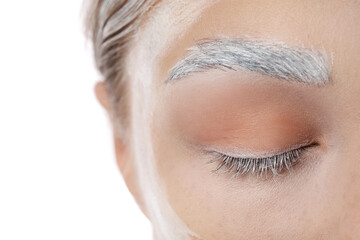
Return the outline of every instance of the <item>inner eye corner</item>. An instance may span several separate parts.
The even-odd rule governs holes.
[[[305,148],[305,149],[313,147],[317,147],[321,145],[322,144],[318,141],[312,141],[311,143],[303,147]]]

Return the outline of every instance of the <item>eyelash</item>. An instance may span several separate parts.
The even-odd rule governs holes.
[[[218,157],[208,163],[219,162],[216,168],[211,172],[215,173],[219,172],[221,169],[226,168],[226,173],[235,172],[232,178],[235,178],[239,175],[245,175],[249,173],[253,175],[262,176],[265,171],[266,176],[269,170],[274,175],[279,175],[285,168],[288,170],[296,163],[302,155],[304,151],[313,146],[319,145],[316,143],[314,143],[309,145],[269,157],[255,158],[251,158],[233,157],[222,153],[216,152]]]

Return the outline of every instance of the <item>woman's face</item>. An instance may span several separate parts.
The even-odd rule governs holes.
[[[149,108],[152,113],[148,123],[155,160],[155,165],[172,208],[189,229],[205,240],[276,239],[360,239],[360,26],[360,1],[320,0],[291,1],[275,0],[221,0],[210,1],[190,12],[191,22],[187,21],[192,3],[182,6],[173,2],[164,15],[168,14],[174,23],[168,31],[163,31],[160,25],[145,24],[142,30],[154,39],[138,39],[135,46],[157,57],[151,62],[141,57],[147,55],[134,50],[134,56],[129,56],[139,69],[146,65],[151,67],[151,94],[146,96],[151,104],[142,107]],[[321,86],[286,80],[243,68],[236,70],[222,70],[210,68],[184,76],[170,84],[166,82],[170,70],[188,53],[187,49],[202,39],[241,38],[247,36],[265,42],[280,41],[289,46],[300,46],[317,50],[325,50],[333,59],[330,81]],[[233,178],[239,163],[236,159],[214,172],[221,161],[213,151],[228,155],[255,156],[271,156],[298,148],[302,150],[289,169],[284,166],[279,175],[274,175],[269,167],[267,174],[257,175],[260,170],[254,167],[254,175],[250,172]],[[144,46],[149,42],[153,44],[151,49]]]

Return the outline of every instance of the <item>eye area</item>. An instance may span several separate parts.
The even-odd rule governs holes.
[[[237,178],[240,174],[240,176],[244,176],[248,174],[259,177],[264,176],[268,176],[268,173],[274,176],[279,175],[286,170],[290,170],[295,164],[297,164],[302,157],[305,151],[312,147],[318,146],[318,143],[312,143],[305,146],[299,147],[295,149],[278,154],[270,156],[264,157],[236,157],[226,154],[215,151],[211,151],[214,156],[214,158],[207,163],[218,163],[216,167],[212,172],[217,173],[223,170],[223,172],[228,174],[233,173],[232,178]]]

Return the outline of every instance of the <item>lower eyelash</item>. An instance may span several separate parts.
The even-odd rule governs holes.
[[[283,153],[269,157],[259,158],[248,158],[234,157],[226,155],[222,153],[215,153],[219,156],[215,159],[209,162],[219,162],[216,168],[212,172],[216,173],[222,169],[228,169],[224,172],[229,173],[234,172],[233,178],[235,178],[239,175],[245,175],[249,173],[253,175],[262,176],[265,172],[266,176],[269,170],[273,175],[277,175],[285,169],[289,170],[299,159],[301,155],[307,148],[316,144],[306,146]]]

